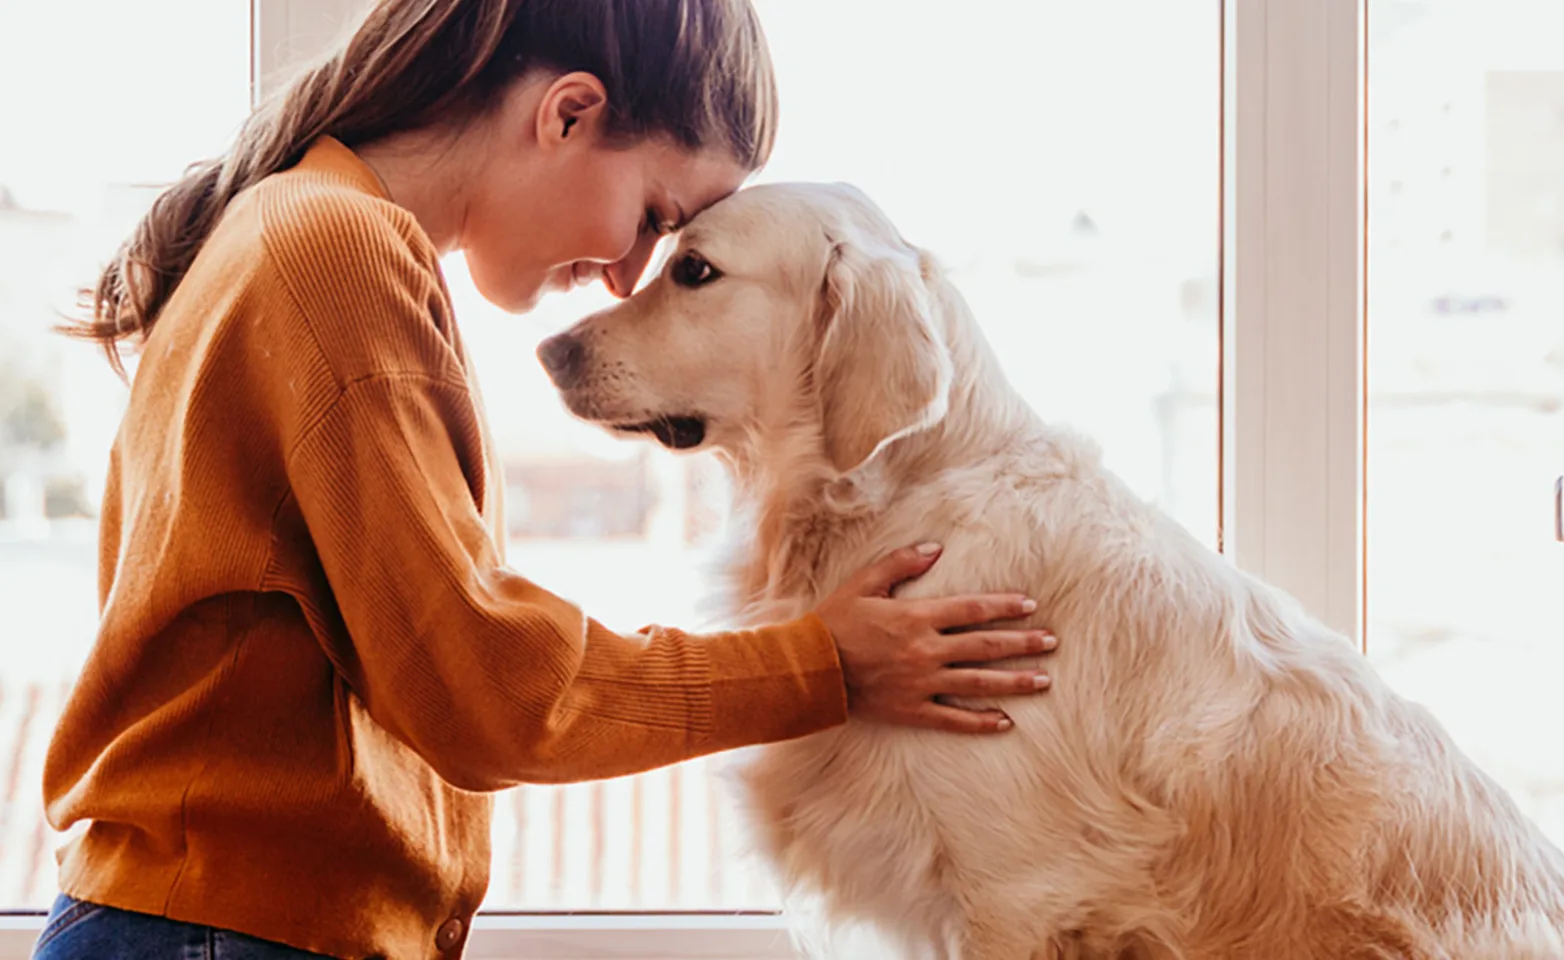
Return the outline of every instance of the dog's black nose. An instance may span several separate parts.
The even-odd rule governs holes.
[[[540,345],[537,352],[538,357],[550,378],[557,387],[563,389],[569,388],[579,380],[583,368],[584,348],[580,340],[568,334],[562,334],[549,338]]]

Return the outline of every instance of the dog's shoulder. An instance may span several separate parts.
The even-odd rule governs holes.
[[[908,487],[881,513],[869,551],[933,539],[945,547],[940,563],[931,572],[906,588],[908,597],[976,591],[1041,590],[1051,569],[1061,564],[1102,563],[1076,554],[1103,552],[1134,543],[1151,543],[1157,514],[1104,466],[1100,446],[1084,435],[1064,427],[1041,426],[1001,454],[973,462],[943,465]]]

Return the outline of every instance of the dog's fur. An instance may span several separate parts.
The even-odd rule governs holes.
[[[734,612],[750,623],[800,616],[857,569],[906,543],[941,541],[944,558],[905,595],[1025,590],[1041,604],[1034,621],[1059,635],[1052,693],[1002,702],[1017,729],[996,737],[966,737],[857,723],[763,750],[745,779],[767,854],[792,886],[819,894],[837,920],[870,920],[912,946],[964,960],[1230,958],[1545,960],[1564,958],[1564,857],[1460,751],[1430,714],[1392,693],[1357,651],[1279,592],[1234,568],[1106,472],[1091,442],[1039,419],[1011,389],[960,296],[929,257],[906,244],[879,210],[849,186],[782,185],[751,188],[709,209],[686,230],[664,273],[628,302],[585,320],[567,335],[580,343],[585,370],[562,393],[577,415],[614,428],[672,416],[696,417],[732,471],[745,521],[733,564]],[[697,250],[721,275],[697,287],[675,282],[682,257]]]

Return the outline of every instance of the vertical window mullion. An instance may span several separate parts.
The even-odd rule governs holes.
[[[1363,601],[1364,271],[1364,0],[1236,0],[1227,4],[1225,171],[1225,472],[1229,496],[1224,507],[1225,547],[1241,567],[1284,588],[1330,626],[1360,639]]]

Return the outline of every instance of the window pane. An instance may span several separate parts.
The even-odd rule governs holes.
[[[44,827],[40,794],[42,756],[66,691],[94,638],[97,617],[96,520],[107,456],[127,394],[98,351],[51,333],[52,326],[150,203],[157,184],[176,178],[188,162],[220,152],[244,118],[249,104],[249,0],[71,0],[63,2],[5,4],[0,12],[0,638],[0,909],[48,906],[56,889],[54,850],[60,840]]]
[[[1556,42],[1564,28],[1564,8],[1552,0],[1373,0],[1370,4],[1369,160],[1368,641],[1373,662],[1401,692],[1430,706],[1474,759],[1505,786],[1555,840],[1564,843],[1564,752],[1558,749],[1564,706],[1553,682],[1564,668],[1564,544],[1554,541],[1554,481],[1564,470],[1564,49]]]
[[[1113,467],[1210,544],[1216,540],[1220,6],[1217,0],[1122,0],[1100,3],[973,1],[952,17],[948,4],[870,0],[757,0],[779,73],[783,118],[776,154],[762,179],[852,181],[880,203],[908,238],[944,259],[1023,394],[1047,417],[1074,423],[1099,438]],[[671,457],[642,444],[616,440],[570,421],[531,355],[539,339],[609,301],[600,291],[585,291],[549,300],[530,318],[500,318],[476,296],[453,257],[449,276],[508,468],[513,565],[617,628],[632,629],[650,621],[697,626],[702,563],[723,506],[721,478],[710,460]],[[746,850],[727,787],[715,773],[732,760],[715,760],[614,783],[558,789],[527,787],[500,800],[491,909],[728,909],[775,906],[775,896]]]

